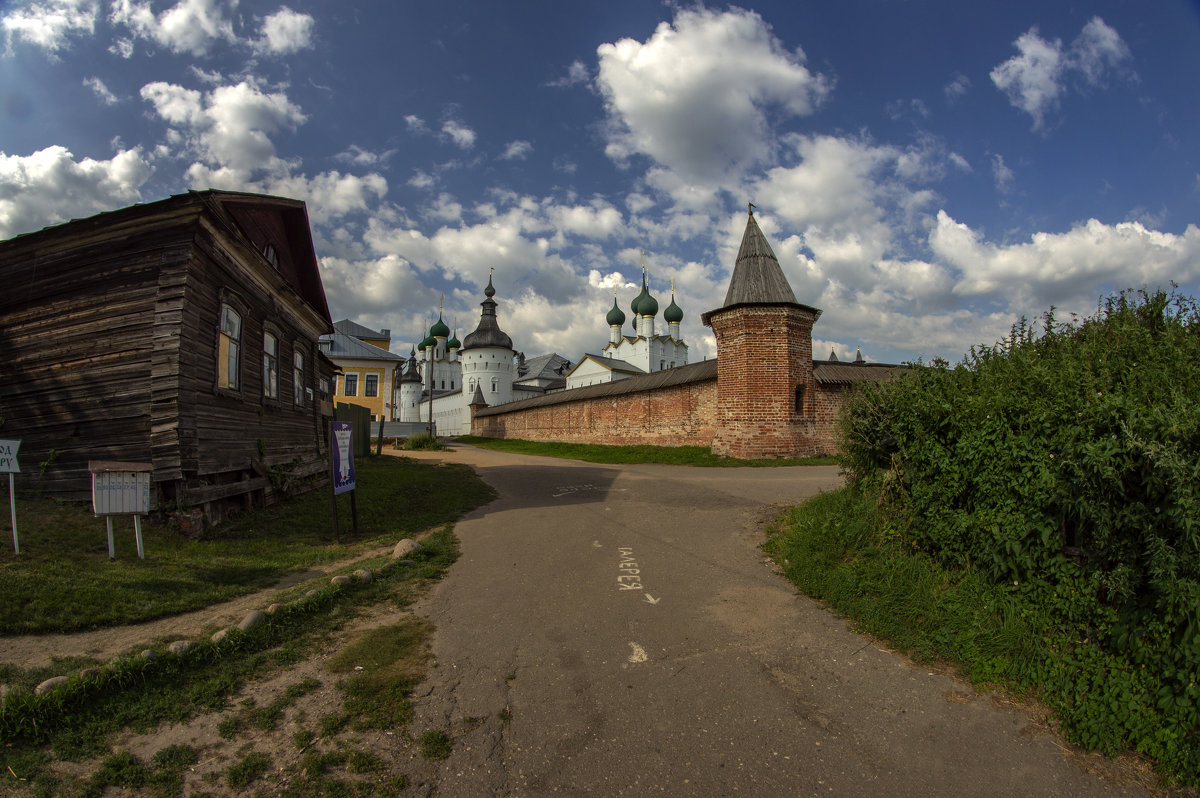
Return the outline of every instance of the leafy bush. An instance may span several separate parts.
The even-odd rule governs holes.
[[[402,448],[405,450],[440,450],[444,448],[436,436],[428,433],[421,433],[408,437],[404,442]]]
[[[1092,318],[1062,324],[1048,312],[1039,330],[1022,320],[1005,340],[992,347],[976,347],[957,367],[921,366],[902,378],[857,392],[849,399],[841,428],[842,465],[853,483],[879,491],[889,509],[887,533],[953,568],[971,569],[1046,608],[1056,627],[1047,631],[1047,642],[1061,657],[1042,676],[1071,735],[1090,746],[1113,752],[1127,743],[1194,780],[1200,778],[1200,690],[1194,681],[1200,669],[1200,309],[1194,299],[1172,293],[1125,292],[1107,299]]]

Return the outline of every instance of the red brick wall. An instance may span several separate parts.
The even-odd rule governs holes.
[[[611,397],[578,400],[477,418],[472,420],[472,434],[487,437],[619,445],[641,444],[671,446],[693,445],[708,446],[712,442],[716,420],[717,381],[709,380],[669,388]]]
[[[713,313],[709,318],[718,348],[718,402],[720,414],[712,446],[714,454],[747,459],[808,456],[832,452],[833,429],[829,419],[830,392],[818,388],[812,373],[811,329],[817,314],[811,309],[791,305],[741,306]],[[803,408],[796,413],[796,388],[804,388]]]

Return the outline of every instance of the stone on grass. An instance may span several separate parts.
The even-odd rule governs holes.
[[[361,583],[371,583],[373,576],[370,571],[363,569],[354,570],[353,576]]]
[[[66,684],[70,680],[65,676],[58,676],[47,679],[36,686],[34,693],[39,696],[44,695]]]
[[[15,699],[25,691],[20,686],[16,685],[0,684],[0,704],[1,704],[10,699]]]
[[[147,649],[142,651],[140,655],[142,659],[152,662],[158,660],[158,653],[151,649]]]
[[[177,656],[180,656],[187,652],[192,646],[192,641],[188,640],[177,640],[168,645],[168,649],[171,653]]]
[[[100,669],[95,667],[89,667],[81,670],[79,674],[79,679],[88,679],[96,677],[100,674]]]
[[[421,549],[421,545],[408,537],[399,541],[394,548],[392,555],[392,559],[400,559]]]
[[[305,598],[312,598],[316,597],[320,595],[320,591],[316,588],[308,590],[305,594]]]
[[[265,613],[260,610],[254,610],[247,614],[238,626],[238,630],[247,631],[263,623],[266,619]]]
[[[227,628],[218,631],[212,635],[211,642],[216,643],[220,643],[228,635],[231,630]]]
[[[349,585],[352,579],[348,576],[344,575],[338,575],[331,578],[331,584],[339,586]]]
[[[266,609],[266,614],[273,615],[281,609],[283,605],[279,603],[271,603]]]

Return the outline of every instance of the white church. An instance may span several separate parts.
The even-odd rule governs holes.
[[[624,334],[625,317],[616,300],[605,318],[610,330],[608,341],[599,354],[586,354],[574,365],[555,353],[527,360],[513,348],[512,339],[500,328],[496,313],[495,291],[490,275],[477,328],[460,342],[440,317],[430,328],[428,336],[412,351],[394,385],[393,420],[404,422],[428,422],[431,416],[439,436],[469,434],[471,425],[471,406],[495,406],[551,392],[603,383],[686,365],[689,348],[679,335],[684,312],[675,302],[673,287],[670,304],[662,315],[669,331],[662,335],[655,330],[659,303],[650,293],[644,268],[641,291],[629,306],[633,315],[633,334]]]

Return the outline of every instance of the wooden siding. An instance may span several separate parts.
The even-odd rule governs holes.
[[[159,498],[169,506],[203,504],[241,496],[243,501],[268,502],[310,477],[322,478],[326,469],[328,419],[320,412],[319,379],[332,376],[332,365],[318,356],[317,337],[332,329],[326,310],[313,308],[281,274],[270,267],[245,232],[230,225],[208,197],[220,192],[201,192],[106,214],[0,243],[0,435],[21,439],[22,481],[52,495],[81,499],[91,495],[87,460],[101,459],[151,463]],[[216,389],[220,309],[223,295],[234,296],[243,318],[239,392]],[[262,335],[267,324],[279,336],[277,401],[262,394]],[[297,406],[293,390],[293,353],[298,345],[304,353],[306,380],[314,395]],[[281,250],[280,258],[291,256],[296,234]]]

